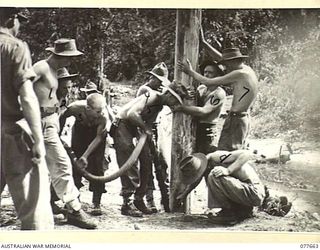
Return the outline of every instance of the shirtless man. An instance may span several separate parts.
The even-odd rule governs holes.
[[[59,105],[59,101],[57,95],[58,82],[57,75],[57,69],[70,65],[72,57],[84,54],[76,49],[75,39],[60,39],[54,42],[54,48],[47,48],[46,50],[53,52],[46,60],[42,60],[34,64],[33,68],[37,75],[36,81],[34,83],[34,89],[39,101],[41,114],[42,129],[44,134],[44,139],[46,151],[46,159],[52,182],[55,191],[59,199],[66,203],[68,210],[67,217],[68,223],[72,224],[76,226],[88,229],[93,229],[97,226],[90,221],[87,214],[81,209],[81,205],[78,198],[79,192],[74,183],[72,176],[72,165],[67,153],[65,150],[59,137],[59,121],[58,117]]]
[[[220,224],[234,224],[244,219],[252,216],[253,207],[261,205],[265,196],[265,189],[263,184],[255,170],[248,162],[253,156],[246,150],[224,151],[218,151],[207,155],[208,163],[208,168],[212,169],[208,177],[207,186],[208,184],[208,206],[210,209],[215,208],[221,208],[220,212],[214,216],[209,215],[209,218],[212,222]]]
[[[88,172],[98,176],[103,176],[104,174],[103,164],[106,141],[106,127],[108,119],[106,115],[106,104],[105,99],[101,94],[95,93],[89,95],[86,100],[82,100],[76,101],[69,105],[65,111],[60,115],[60,131],[62,131],[67,118],[71,116],[75,116],[75,122],[73,127],[71,143],[71,147],[77,157],[82,165],[87,168]],[[102,215],[100,204],[102,194],[106,192],[105,187],[105,183],[90,181],[89,190],[93,192],[92,202],[93,204],[93,208],[91,212],[94,215]],[[79,190],[83,185],[81,182],[82,176],[74,168],[73,175],[75,184]]]
[[[161,202],[166,212],[170,212],[169,203],[169,184],[168,175],[167,171],[168,167],[161,154],[160,155],[156,147],[157,139],[157,123],[155,122],[160,111],[162,110],[163,106],[158,106],[158,110],[153,110],[154,116],[150,117],[146,122],[150,128],[152,127],[153,134],[152,138],[149,137],[146,143],[146,147],[150,148],[151,157],[150,161],[152,161],[155,173],[157,179],[161,194]],[[152,90],[162,92],[163,82],[169,84],[167,77],[169,72],[165,63],[161,62],[154,66],[153,70],[146,72],[150,74],[149,76],[149,80],[138,89],[136,96],[142,95]],[[150,173],[145,199],[146,197],[147,206],[153,213],[157,213],[157,209],[154,201],[153,190],[155,190],[154,177],[152,171]],[[155,78],[154,77],[158,78],[158,82]]]
[[[218,119],[221,112],[222,107],[226,97],[226,93],[222,88],[218,86],[214,86],[209,88],[205,85],[201,85],[197,88],[198,100],[198,106],[186,105],[182,105],[174,107],[174,111],[180,111],[186,114],[188,114],[198,119],[197,131],[196,136],[196,152],[200,152],[206,154],[215,151],[217,147],[218,142],[217,137],[217,131],[216,124]],[[212,78],[223,75],[221,70],[216,63],[212,62],[205,62],[203,72],[204,77]]]
[[[225,150],[234,150],[243,148],[249,129],[250,118],[249,117],[249,111],[255,100],[258,92],[257,85],[258,81],[257,77],[252,68],[244,64],[244,58],[248,56],[242,55],[238,48],[230,48],[224,50],[222,54],[222,58],[220,62],[225,65],[227,74],[223,76],[212,78],[205,77],[194,71],[189,61],[185,62],[178,62],[178,67],[186,73],[194,78],[198,81],[210,88],[211,86],[228,85],[232,86],[233,90],[233,97],[231,109],[225,121],[220,137],[218,145],[218,149]]]
[[[201,153],[192,154],[181,160],[178,167],[181,172],[180,177],[182,182],[189,184],[182,194],[178,196],[178,199],[183,199],[200,183],[205,172],[210,172],[207,179],[208,195],[208,209],[222,209],[217,213],[208,213],[209,220],[216,224],[235,224],[242,220],[252,216],[253,207],[260,206],[263,202],[265,195],[265,188],[254,168],[247,162],[256,157],[247,150],[223,151],[219,150],[205,155]],[[198,161],[193,159],[198,157]]]
[[[145,133],[151,136],[152,132],[150,126],[145,122],[154,118],[155,118],[163,105],[173,106],[178,103],[182,104],[182,98],[187,95],[187,90],[177,83],[170,83],[167,78],[153,75],[149,81],[160,81],[165,86],[162,93],[151,89],[123,106],[119,111],[116,118],[113,123],[110,132],[114,140],[114,147],[116,151],[117,161],[119,166],[122,166],[129,157],[134,149],[133,138],[139,137],[139,133]],[[141,217],[142,213],[149,214],[153,212],[145,206],[143,199],[146,193],[147,185],[151,169],[150,153],[149,149],[146,145],[139,156],[140,166],[139,172],[137,167],[132,167],[125,175],[121,176],[121,181],[122,187],[121,194],[123,197],[123,204],[121,208],[121,214],[130,216]],[[132,204],[131,197],[134,193],[134,201]]]
[[[222,56],[221,52],[220,52],[209,44],[205,39],[203,30],[201,27],[200,32],[200,38],[201,42],[205,49],[213,59],[217,61],[221,61],[222,60]],[[257,162],[272,162],[270,163],[279,162],[284,163],[289,160],[290,160],[290,154],[287,153],[283,154],[281,154],[282,150],[281,152],[282,147],[280,147],[280,152],[278,157],[272,157],[268,156],[266,159],[262,154],[261,156],[258,160],[257,158]],[[224,87],[226,87],[231,88],[227,85],[224,85]],[[288,148],[289,153],[290,153],[290,148]],[[215,42],[218,43],[218,41]],[[227,92],[229,91],[227,90],[226,90]],[[231,86],[232,88],[232,83]],[[222,139],[222,141],[221,144],[223,141]]]

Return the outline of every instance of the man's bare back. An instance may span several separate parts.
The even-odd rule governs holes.
[[[63,115],[70,116],[74,116],[77,122],[81,123],[83,125],[90,127],[94,126],[98,126],[100,125],[104,127],[106,124],[106,117],[101,115],[102,116],[96,117],[90,116],[87,111],[86,113],[87,107],[87,101],[85,100],[78,100],[80,101],[76,101],[69,105],[67,109]]]
[[[34,89],[36,94],[38,98],[39,103],[41,107],[52,107],[57,106],[59,102],[56,94],[58,86],[58,83],[56,70],[52,69],[49,65],[46,60],[41,60],[33,65],[34,71],[35,71],[37,75],[37,79],[34,84]]]
[[[144,94],[139,96],[132,100],[128,103],[123,106],[119,113],[119,118],[125,119],[129,117],[130,112],[136,112],[140,114],[141,115],[145,115],[149,113],[151,113],[151,109],[153,106],[157,106],[158,102],[158,92],[150,89],[149,91],[144,93]]]

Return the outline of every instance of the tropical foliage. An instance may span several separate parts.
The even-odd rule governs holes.
[[[319,134],[320,116],[319,108],[320,78],[319,74],[320,42],[320,11],[316,9],[284,9],[280,10],[272,9],[204,9],[202,15],[202,25],[204,29],[206,39],[216,48],[220,50],[225,47],[234,46],[239,47],[242,52],[250,56],[248,62],[256,71],[260,80],[260,90],[258,98],[253,108],[253,114],[258,122],[252,132],[257,136],[275,131],[287,131],[294,130],[296,135],[310,131],[314,134]],[[56,39],[63,37],[75,38],[79,48],[86,54],[78,59],[71,70],[81,73],[80,85],[84,85],[88,79],[98,82],[99,76],[102,72],[112,81],[131,80],[140,84],[145,76],[144,72],[152,67],[156,62],[163,61],[167,64],[170,70],[172,80],[174,61],[175,26],[176,9],[110,9],[106,8],[96,9],[73,8],[43,9],[29,9],[31,15],[29,23],[24,26],[20,35],[28,42],[32,52],[33,62],[47,56],[45,48],[51,46]],[[208,57],[205,51],[201,50],[200,61]]]

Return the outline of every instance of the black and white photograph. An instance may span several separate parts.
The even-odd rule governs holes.
[[[0,232],[15,232],[24,230],[53,231],[159,232],[164,231],[183,232],[248,232],[319,233],[320,227],[320,8],[175,8],[125,8],[93,7],[89,8],[4,6],[0,5],[1,101],[1,163]]]

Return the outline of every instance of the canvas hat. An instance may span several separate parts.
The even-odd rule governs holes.
[[[221,62],[234,59],[239,58],[245,58],[249,57],[246,55],[242,55],[239,49],[240,48],[228,48],[224,50],[223,49],[222,55],[222,59],[219,61]]]
[[[61,56],[79,56],[84,54],[81,51],[77,50],[76,43],[74,39],[70,39],[63,38],[56,40],[54,43],[54,47],[52,47],[46,48],[46,50],[51,52],[54,54]]]
[[[178,168],[180,172],[181,181],[185,184],[191,184],[195,182],[200,178],[202,177],[207,167],[207,160],[206,156],[202,153],[195,153],[188,156],[181,160],[178,166]]]
[[[188,156],[181,160],[178,166],[180,177],[181,182],[187,185],[188,185],[181,195],[178,196],[177,199],[180,199],[184,197],[194,189],[200,182],[207,168],[207,164],[208,162],[205,154],[201,153],[195,153]]]
[[[27,15],[28,11],[27,9],[11,7],[1,7],[0,10],[0,15],[6,18],[9,18],[15,15],[17,15],[18,18],[20,22],[27,21],[28,19]]]
[[[170,80],[168,78],[168,70],[166,64],[163,62],[161,62],[154,66],[154,68],[150,71],[145,72],[151,74],[161,81],[162,85],[164,86],[168,86],[170,84]]]
[[[145,72],[148,73],[154,76],[161,81],[161,83],[164,88],[163,87],[163,92],[168,91],[178,100],[181,105],[183,102],[180,96],[171,88],[175,83],[170,81],[168,78],[168,70],[166,64],[163,62],[156,64],[152,70],[150,71]]]
[[[80,88],[80,91],[86,92],[95,91],[98,93],[102,93],[97,89],[97,85],[91,81],[87,82],[84,88]]]
[[[77,74],[69,74],[68,70],[64,67],[57,70],[57,76],[58,80],[63,79],[65,80],[73,78],[79,75]]]

